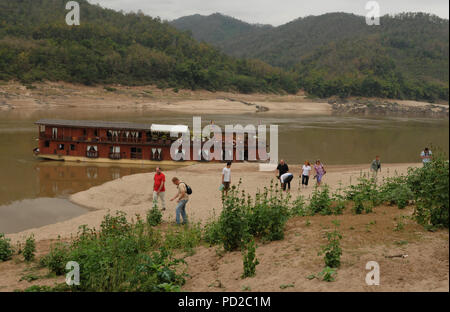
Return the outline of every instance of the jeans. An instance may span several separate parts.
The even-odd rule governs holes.
[[[183,224],[185,224],[187,223],[186,206],[188,200],[180,200],[176,207],[176,223],[179,224],[180,224],[180,214],[183,219]]]
[[[309,176],[303,175],[302,176],[302,185],[308,186],[309,180]]]

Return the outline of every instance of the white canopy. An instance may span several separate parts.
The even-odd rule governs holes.
[[[189,127],[184,125],[168,125],[152,124],[151,129],[152,132],[163,132],[168,133],[172,132],[185,133],[189,133]]]

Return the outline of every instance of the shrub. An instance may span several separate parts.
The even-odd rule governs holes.
[[[34,260],[35,256],[36,247],[35,242],[34,235],[31,235],[31,236],[27,238],[25,244],[23,252],[23,256],[25,261],[29,262],[33,260]]]
[[[13,254],[13,248],[12,248],[10,243],[10,239],[6,238],[4,234],[2,233],[0,233],[0,261],[5,261],[10,260]]]
[[[449,224],[449,162],[445,160],[444,156],[436,152],[432,161],[422,168],[409,169],[407,180],[407,184],[412,192],[415,200],[416,206],[414,214],[417,222],[423,225],[429,225],[448,228]]]
[[[308,216],[308,211],[307,206],[305,200],[303,196],[299,196],[298,198],[293,201],[290,211],[290,216]]]
[[[246,216],[248,221],[249,231],[251,235],[262,238],[263,240],[270,241],[280,240],[284,238],[284,228],[290,214],[289,207],[289,196],[285,197],[283,193],[278,188],[274,188],[272,183],[269,189],[265,188],[263,193],[257,192],[254,203],[250,200],[247,201],[247,214]]]
[[[328,282],[334,282],[337,274],[337,270],[327,266],[327,267],[324,268],[322,272],[318,273],[318,276],[322,278],[322,280]]]
[[[66,271],[65,267],[67,262],[70,261],[69,256],[69,245],[59,242],[52,247],[49,253],[41,259],[40,264],[48,268],[50,272],[52,272],[58,275],[63,275]]]
[[[245,199],[237,196],[238,189],[234,186],[233,186],[231,191],[227,197],[225,197],[223,204],[223,209],[220,218],[220,235],[225,251],[232,251],[242,247],[242,244],[248,235],[248,226],[245,211],[243,206],[245,205]]]
[[[147,223],[151,226],[156,226],[162,223],[162,214],[159,209],[158,210],[157,204],[154,204],[152,209],[149,210],[147,214]]]
[[[383,201],[391,204],[392,205],[397,205],[401,209],[405,208],[408,204],[414,197],[413,193],[407,184],[406,177],[402,176],[391,178],[384,182],[380,189],[380,194]]]
[[[204,227],[203,232],[203,240],[209,244],[211,245],[215,245],[221,243],[221,225],[219,221],[211,220],[211,221],[207,223]]]
[[[319,255],[324,255],[324,261],[326,267],[334,268],[338,268],[340,265],[340,258],[342,254],[342,250],[340,246],[340,240],[342,239],[342,235],[336,229],[332,232],[327,232],[326,235],[328,242],[328,244],[322,247],[322,249]]]
[[[186,263],[182,260],[173,258],[172,253],[165,248],[161,248],[159,252],[155,252],[151,255],[143,254],[139,255],[137,264],[133,269],[130,280],[130,285],[128,290],[136,292],[179,292],[181,287],[185,282],[184,274],[177,274],[176,267],[181,263]]]
[[[159,253],[155,251],[150,258],[146,258],[147,253],[158,243],[154,241],[159,239],[157,232],[143,222],[139,217],[136,224],[129,223],[124,212],[117,212],[115,216],[106,215],[101,225],[102,232],[98,232],[83,226],[79,234],[70,247],[70,253],[68,257],[71,261],[76,261],[80,266],[80,286],[74,286],[76,290],[87,291],[157,291],[177,290],[182,282],[181,278],[172,267],[180,262],[172,258],[170,253],[165,249],[161,249]]]
[[[312,195],[309,206],[309,210],[313,215],[319,213],[322,215],[330,215],[333,213],[332,206],[332,200],[330,196],[329,186],[325,185],[321,189],[318,187],[315,188]]]
[[[358,180],[358,184],[354,185],[350,185],[345,192],[347,200],[357,201],[356,200],[364,202],[368,201],[372,202],[372,206],[378,206],[382,202],[375,179],[371,178],[369,179],[361,176]]]
[[[259,263],[258,259],[256,259],[256,249],[254,240],[251,240],[251,241],[247,243],[246,250],[247,251],[243,253],[243,263],[244,271],[242,277],[243,278],[251,277],[255,276],[256,272],[256,267]]]

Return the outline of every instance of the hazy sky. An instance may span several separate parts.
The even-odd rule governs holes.
[[[288,22],[299,17],[310,15],[318,15],[329,12],[347,12],[365,16],[367,12],[365,8],[366,0],[254,0],[87,0],[92,3],[98,3],[103,6],[117,10],[132,11],[142,10],[146,14],[154,17],[158,16],[166,20],[172,20],[187,15],[198,14],[207,15],[218,12],[231,16],[250,23],[271,24],[277,26]],[[405,12],[423,12],[432,13],[444,18],[449,18],[449,0],[379,0],[381,15]]]

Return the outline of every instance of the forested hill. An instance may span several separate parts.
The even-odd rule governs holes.
[[[232,42],[244,36],[273,29],[274,27],[270,25],[260,25],[250,24],[228,16],[218,13],[216,13],[208,16],[205,16],[197,14],[183,17],[175,20],[170,23],[178,29],[191,32],[193,37],[197,40],[206,42],[220,48],[232,55],[228,42]]]
[[[125,14],[93,5],[84,0],[78,0],[81,10],[81,26],[68,26],[65,21],[67,0],[0,0],[0,80],[18,79],[27,83],[39,80],[61,80],[71,82],[88,84],[103,83],[117,83],[134,85],[155,83],[162,87],[201,88],[211,90],[236,90],[242,92],[276,92],[281,91],[294,92],[298,90],[298,77],[292,73],[288,73],[259,61],[238,60],[223,53],[207,44],[198,42],[189,35],[158,19],[140,14]]]
[[[381,26],[367,26],[364,17],[345,13],[330,13],[319,16],[311,16],[298,19],[278,27],[258,27],[230,18],[224,26],[225,17],[217,14],[207,17],[195,17],[195,23],[191,23],[192,16],[171,22],[175,26],[185,30],[190,30],[195,38],[213,44],[229,55],[244,58],[257,58],[272,65],[295,71],[299,74],[298,84],[308,92],[321,97],[336,95],[345,97],[350,95],[416,99],[432,101],[438,99],[448,100],[449,66],[449,21],[432,15],[421,13],[406,13],[393,16],[381,16]],[[217,31],[222,39],[219,44],[213,39]],[[215,23],[222,27],[208,27]],[[233,33],[227,33],[227,29],[233,29]]]

